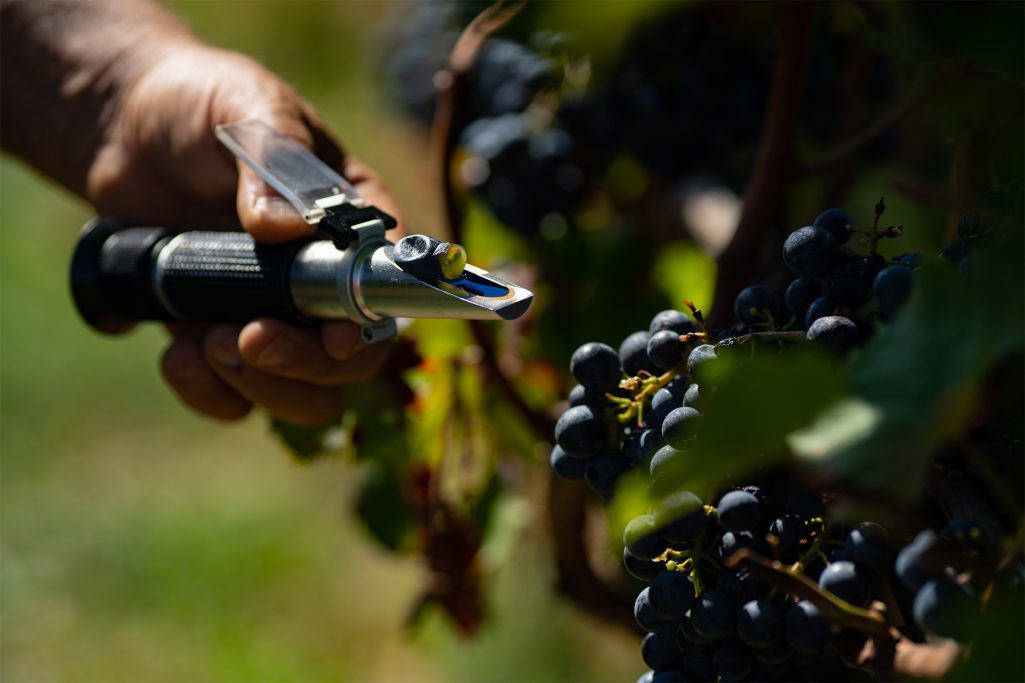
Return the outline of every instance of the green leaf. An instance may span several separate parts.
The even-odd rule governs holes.
[[[695,438],[685,450],[686,456],[668,464],[666,472],[655,483],[656,493],[666,493],[682,489],[691,490],[706,500],[730,478],[738,480],[755,468],[787,457],[786,438],[793,431],[808,424],[827,406],[835,402],[843,393],[846,383],[845,367],[806,348],[792,348],[780,353],[766,349],[755,353],[749,345],[720,351],[720,360],[708,369],[715,374],[709,379],[716,388],[705,400],[703,387],[703,416]]]
[[[825,457],[830,453],[866,438],[877,428],[882,418],[880,411],[875,406],[857,398],[849,398],[841,401],[822,413],[814,423],[808,427],[794,432],[787,437],[787,442],[793,452],[812,459]]]
[[[352,456],[356,461],[375,460],[397,465],[409,462],[409,447],[406,435],[406,420],[404,410],[389,392],[385,383],[373,380],[344,387],[343,422],[351,434]]]
[[[1008,354],[1022,349],[1025,339],[1025,296],[1020,267],[1021,235],[1017,232],[977,253],[967,272],[942,263],[931,263],[917,271],[913,297],[891,325],[882,329],[852,361],[851,376],[854,399],[835,408],[811,429],[794,435],[790,442],[798,454],[819,461],[855,485],[882,491],[893,497],[907,499],[918,495],[923,470],[936,446],[961,432],[977,401],[979,384],[985,373]]]
[[[270,428],[278,437],[288,449],[291,455],[299,462],[308,462],[322,456],[339,454],[348,441],[347,437],[339,420],[334,420],[323,425],[310,427],[292,424],[273,417],[270,421]]]
[[[397,551],[409,549],[415,542],[413,517],[403,490],[403,484],[400,473],[377,462],[369,462],[363,472],[355,508],[356,512],[365,528],[373,538],[388,550]]]
[[[654,280],[661,285],[674,307],[683,310],[683,300],[688,300],[707,313],[712,304],[716,271],[715,261],[694,244],[686,242],[677,242],[660,248],[654,268]]]

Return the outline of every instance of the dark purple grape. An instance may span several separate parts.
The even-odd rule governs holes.
[[[683,399],[680,395],[666,387],[658,391],[652,399],[650,410],[646,418],[646,422],[649,427],[653,429],[658,429],[661,433],[661,428],[666,416],[676,408],[681,407]]]
[[[656,522],[665,538],[672,543],[683,543],[692,542],[704,530],[707,520],[702,501],[696,494],[686,491],[678,491],[662,500],[656,509],[655,516]]]
[[[691,620],[696,631],[703,636],[710,638],[722,638],[733,632],[735,623],[734,605],[728,596],[718,590],[712,589],[703,591],[696,599],[691,609]]]
[[[652,480],[657,480],[663,471],[674,466],[669,463],[680,461],[685,456],[684,452],[676,449],[669,445],[665,445],[660,448],[652,458],[649,464],[649,473]]]
[[[678,629],[678,645],[688,643],[699,648],[714,643],[718,638],[705,636],[697,631],[693,624],[693,616],[691,610],[680,623]],[[685,652],[688,648],[684,647],[679,648]]]
[[[848,318],[840,316],[827,316],[818,319],[809,326],[806,337],[809,341],[826,349],[833,353],[844,354],[853,349],[858,340],[859,334],[857,326]]]
[[[741,490],[735,490],[727,493],[721,498],[717,506],[718,520],[727,531],[737,532],[752,531],[761,519],[761,503],[755,495],[749,492]]]
[[[875,277],[872,288],[880,311],[884,318],[891,318],[906,302],[910,296],[914,277],[913,271],[909,268],[902,265],[895,265],[882,269]]]
[[[662,433],[664,438],[669,445],[677,449],[683,449],[694,436],[696,427],[702,415],[692,407],[680,407],[675,409],[666,416],[662,424]]]
[[[557,445],[553,447],[550,458],[550,464],[554,472],[559,476],[565,479],[572,480],[580,480],[584,478],[586,470],[590,460],[589,458],[580,458],[571,456],[559,446]]]
[[[728,596],[734,604],[743,604],[766,596],[769,590],[766,585],[756,580],[745,570],[727,572],[716,584],[715,589]]]
[[[654,515],[642,515],[631,520],[627,525],[624,531],[624,545],[632,555],[644,559],[653,560],[661,555],[668,545],[656,525],[656,521]]]
[[[914,270],[920,267],[925,260],[925,256],[920,253],[909,253],[898,256],[896,260],[898,263]]]
[[[650,560],[635,556],[631,553],[628,548],[624,547],[623,554],[623,558],[624,566],[629,574],[642,581],[649,581],[665,570],[664,564],[660,562],[654,562]]]
[[[684,656],[682,669],[685,674],[690,677],[690,681],[716,681],[717,673],[710,656],[688,656],[685,652]]]
[[[791,282],[787,288],[784,299],[788,310],[800,320],[804,319],[805,314],[812,303],[821,296],[821,286],[817,281],[809,278],[798,277]]]
[[[864,522],[859,524],[848,533],[845,540],[845,547],[848,551],[849,557],[857,564],[876,571],[885,571],[893,561],[893,552],[890,546],[889,536],[884,528],[872,522]]]
[[[698,384],[694,383],[689,386],[683,398],[683,405],[697,409],[700,401],[700,390]]]
[[[866,577],[861,573],[853,562],[847,561],[838,561],[830,564],[825,568],[819,578],[818,584],[821,588],[858,607],[866,608],[871,601],[871,586]]]
[[[738,609],[736,628],[738,637],[747,644],[753,647],[767,647],[780,641],[783,637],[783,616],[772,604],[764,600],[749,600]]]
[[[616,351],[607,345],[590,341],[576,349],[571,357],[570,370],[577,382],[587,390],[602,393],[609,391],[617,387],[621,377],[620,359]]]
[[[671,628],[675,629],[676,627],[673,620],[662,617],[655,611],[651,603],[650,596],[650,587],[645,587],[638,595],[635,600],[634,609],[634,614],[637,624],[645,631],[649,633],[656,633],[664,631]]]
[[[746,325],[765,324],[773,322],[782,322],[782,313],[777,296],[769,288],[762,285],[754,285],[744,288],[737,296],[734,303],[734,310],[736,317]]]
[[[631,466],[641,466],[648,467],[651,459],[654,455],[665,443],[660,429],[647,429],[632,433],[626,437],[623,446],[623,452]]]
[[[650,334],[643,330],[632,333],[624,339],[619,348],[619,356],[623,371],[630,376],[636,376],[642,369],[650,372],[656,369],[648,358],[647,349]]]
[[[572,406],[558,418],[555,429],[555,438],[557,443],[568,453],[580,456],[587,456],[596,454],[601,450],[607,447],[609,438],[609,431],[607,426],[593,409],[586,405]]]
[[[662,311],[655,315],[652,319],[649,328],[649,334],[653,336],[660,331],[671,331],[681,335],[696,331],[696,327],[692,320],[684,313],[680,311],[671,309]]]
[[[661,573],[652,580],[650,586],[645,590],[649,591],[648,599],[655,613],[664,619],[676,621],[682,618],[690,608],[694,598],[694,585],[689,575],[679,571],[666,571]]]
[[[875,270],[872,263],[866,259],[862,259],[855,261],[846,261],[837,264],[827,273],[821,277],[822,295],[826,298],[840,306],[857,309],[869,300],[872,290],[872,285],[875,274]]]
[[[839,245],[846,244],[852,233],[847,227],[855,225],[852,217],[845,211],[836,208],[832,208],[820,213],[812,225],[826,229]]]
[[[763,555],[767,554],[766,544],[763,538],[749,531],[737,532],[728,531],[724,533],[720,542],[720,553],[723,560],[727,559],[737,551],[743,548],[748,549]]]
[[[660,370],[670,370],[680,364],[684,358],[685,345],[680,341],[679,333],[669,330],[662,330],[651,335],[647,343],[646,353],[651,364]]]
[[[792,232],[788,237],[784,245],[784,262],[797,276],[814,278],[824,275],[833,265],[836,261],[839,249],[837,242],[828,231],[823,228],[811,226],[807,226]]]
[[[790,607],[785,616],[784,625],[786,640],[795,651],[804,654],[817,654],[824,650],[830,636],[830,626],[815,605],[807,601],[801,601]]]
[[[643,661],[651,668],[656,671],[675,670],[682,662],[682,654],[677,648],[668,646],[654,634],[649,633],[642,642],[641,653]]]
[[[837,308],[835,304],[823,297],[819,297],[810,304],[805,314],[804,322],[807,329],[817,320],[824,317],[832,315]]]
[[[913,615],[916,623],[924,630],[936,636],[965,640],[968,636],[966,624],[970,622],[970,617],[978,611],[977,603],[963,588],[949,578],[943,577],[926,582],[915,596],[913,607]]]
[[[794,515],[787,514],[771,522],[769,533],[776,538],[776,550],[779,560],[788,564],[796,561],[802,552],[808,533],[807,527],[803,519]]]
[[[620,451],[611,449],[604,449],[591,458],[585,472],[585,479],[589,486],[598,494],[607,499],[611,498],[615,491],[616,485],[619,479],[629,468],[630,464]]]
[[[913,541],[898,553],[895,563],[895,571],[899,581],[912,591],[918,591],[927,581],[944,573],[952,558],[956,558],[959,552],[948,540],[931,530],[924,530],[917,535]]]
[[[722,681],[739,681],[743,679],[750,673],[754,663],[754,658],[749,648],[737,639],[727,639],[716,649],[712,656],[713,664]]]
[[[713,345],[703,344],[694,348],[688,356],[687,365],[688,374],[693,382],[702,382],[707,370],[717,359],[715,348]]]
[[[595,407],[591,400],[592,396],[589,395],[585,387],[577,383],[570,391],[568,397],[570,407],[587,404]]]

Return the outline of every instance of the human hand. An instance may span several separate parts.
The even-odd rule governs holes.
[[[341,171],[368,202],[401,219],[394,201],[377,176],[355,159],[345,157],[312,107],[276,76],[245,56],[190,43],[155,60],[123,94],[86,178],[86,196],[101,212],[178,228],[243,227],[260,242],[274,243],[296,239],[313,231],[289,203],[274,192],[247,165],[236,163],[213,135],[217,124],[257,118],[306,146],[330,166]],[[363,342],[357,325],[348,321],[327,322],[314,327],[303,327],[272,319],[260,319],[241,327],[229,325],[176,325],[171,328],[174,338],[162,357],[162,371],[167,382],[189,406],[207,415],[224,420],[241,419],[255,406],[264,408],[273,416],[300,425],[322,424],[337,415],[341,407],[341,384],[367,379],[379,369],[390,346]]]

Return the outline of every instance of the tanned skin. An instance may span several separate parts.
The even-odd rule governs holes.
[[[214,136],[215,125],[256,118],[302,143],[349,179],[369,202],[396,216],[400,215],[392,197],[373,171],[343,152],[312,107],[276,76],[246,56],[205,45],[166,9],[146,0],[0,0],[0,145],[92,204],[98,211],[154,225],[185,228],[243,228],[261,242],[274,243],[302,237],[312,229],[246,166],[236,163]],[[384,360],[387,344],[365,345],[355,324],[347,321],[328,322],[316,327],[299,327],[269,317],[243,325],[187,325],[171,327],[172,338],[160,361],[164,379],[186,404],[203,414],[222,420],[241,419],[255,407],[294,424],[322,424],[340,413],[343,384],[372,377]]]

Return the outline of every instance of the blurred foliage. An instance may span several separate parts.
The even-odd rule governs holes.
[[[978,254],[965,272],[945,263],[933,263],[919,272],[913,297],[891,325],[880,331],[851,363],[851,405],[824,420],[793,442],[798,452],[861,488],[884,493],[892,498],[915,499],[920,495],[924,469],[939,445],[962,434],[980,399],[980,382],[988,372],[1013,352],[1022,352],[1025,342],[1025,281],[1019,268],[1025,248],[1018,228]],[[862,427],[851,429],[851,422]]]

